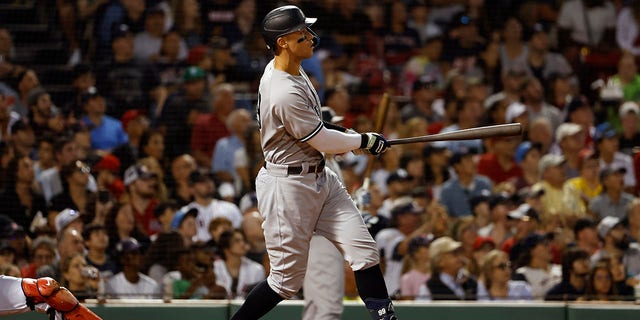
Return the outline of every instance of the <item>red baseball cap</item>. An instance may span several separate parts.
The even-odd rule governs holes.
[[[122,127],[125,131],[126,130],[129,123],[131,121],[140,116],[145,114],[142,110],[136,109],[132,109],[127,111],[126,111],[121,118]]]
[[[119,171],[120,165],[121,164],[119,159],[113,155],[109,154],[101,158],[94,166],[93,170],[95,171],[104,170],[108,170],[116,173]]]

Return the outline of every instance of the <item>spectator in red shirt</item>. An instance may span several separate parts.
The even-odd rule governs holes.
[[[234,87],[230,84],[222,84],[217,86],[213,96],[213,113],[199,115],[194,125],[191,136],[191,151],[199,166],[204,167],[210,167],[215,145],[219,139],[231,135],[225,123],[227,117],[235,107],[234,94]]]
[[[478,174],[486,176],[496,185],[511,179],[517,178],[522,176],[522,170],[516,163],[514,159],[516,149],[520,140],[520,137],[503,137],[499,138],[493,138],[487,141],[492,151],[480,156],[478,167]]]

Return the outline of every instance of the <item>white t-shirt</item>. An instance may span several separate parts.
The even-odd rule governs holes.
[[[233,298],[245,298],[252,286],[265,279],[265,271],[262,265],[245,257],[241,257],[241,264],[238,279],[238,283],[235,292],[232,292],[232,288],[231,288],[233,280],[226,267],[224,260],[220,259],[214,261],[214,272],[216,276],[216,283],[226,289],[227,293],[230,293]]]
[[[523,275],[531,287],[531,291],[533,295],[533,299],[539,300],[544,299],[544,297],[548,291],[562,280],[562,274],[561,265],[553,264],[548,270],[536,269],[526,266],[517,269],[516,273]]]
[[[209,224],[214,218],[221,217],[225,217],[231,221],[233,228],[240,228],[242,220],[242,214],[239,208],[233,203],[226,201],[214,199],[206,206],[202,206],[194,202],[190,203],[181,210],[188,210],[195,207],[198,211],[198,214],[196,218],[196,225],[197,231],[196,235],[197,241],[201,241],[206,242],[210,240],[211,236],[209,232]]]
[[[136,283],[129,282],[125,277],[123,272],[120,272],[107,281],[106,292],[109,296],[116,298],[129,299],[146,299],[161,298],[161,290],[159,285],[151,278],[139,272],[139,281]]]

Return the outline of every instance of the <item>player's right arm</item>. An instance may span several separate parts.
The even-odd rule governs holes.
[[[330,154],[338,154],[347,152],[358,149],[364,149],[375,155],[382,153],[390,146],[383,136],[377,133],[364,133],[360,134],[350,131],[344,132],[328,129],[323,126],[314,136],[307,141],[308,143],[318,151]]]

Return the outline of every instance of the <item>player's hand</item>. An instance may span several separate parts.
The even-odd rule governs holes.
[[[361,187],[361,188],[357,189],[354,194],[356,205],[361,209],[369,206],[371,202],[371,194],[368,190]]]
[[[367,133],[361,133],[362,139],[360,148],[367,150],[370,154],[374,155],[378,155],[384,153],[390,146],[387,140],[380,134],[372,132]]]

